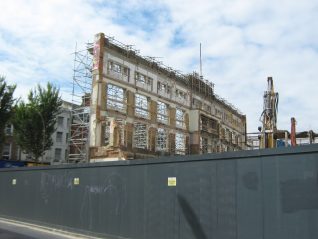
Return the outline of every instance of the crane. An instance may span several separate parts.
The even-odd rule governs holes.
[[[276,142],[277,122],[278,104],[279,98],[279,94],[276,92],[274,90],[273,80],[272,77],[268,77],[267,81],[268,85],[267,90],[264,93],[263,101],[264,99],[263,107],[263,111],[261,115],[260,120],[262,123],[262,127],[259,127],[259,131],[261,132],[259,139],[260,139],[260,148],[272,148],[276,147]]]

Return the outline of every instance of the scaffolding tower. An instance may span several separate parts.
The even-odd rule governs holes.
[[[78,50],[76,45],[74,55],[74,66],[73,70],[72,91],[71,131],[71,134],[69,140],[70,147],[70,151],[68,161],[70,163],[74,163],[89,162],[89,130],[90,108],[90,99],[92,88],[92,56],[88,50],[92,48],[92,44],[87,42],[86,49],[82,50]]]

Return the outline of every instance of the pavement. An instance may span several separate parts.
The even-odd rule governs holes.
[[[80,234],[76,234],[52,228],[44,227],[38,225],[32,224],[16,221],[0,218],[0,239],[98,239],[97,237],[93,237],[87,236]]]

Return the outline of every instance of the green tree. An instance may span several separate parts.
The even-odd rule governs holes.
[[[6,125],[10,119],[12,115],[15,99],[13,98],[13,94],[15,90],[16,86],[14,85],[7,85],[6,80],[5,82],[5,77],[1,76],[0,77],[0,153],[2,148],[5,136],[5,134],[4,130]]]
[[[14,135],[18,144],[24,153],[31,155],[35,161],[39,161],[39,158],[44,155],[45,151],[51,148],[53,142],[51,137],[55,130],[56,118],[59,112],[62,102],[58,89],[48,82],[46,88],[42,88],[39,84],[35,90],[31,90],[28,96],[28,102],[26,103],[22,101],[15,107],[13,122],[14,126]]]

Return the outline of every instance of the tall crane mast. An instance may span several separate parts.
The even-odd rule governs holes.
[[[268,77],[267,81],[268,83],[267,91],[264,92],[264,96],[263,111],[261,115],[260,120],[262,123],[261,133],[260,138],[260,148],[272,148],[276,147],[276,141],[277,123],[278,103],[279,99],[279,95],[276,91],[275,93],[274,89],[273,81],[272,77]]]

